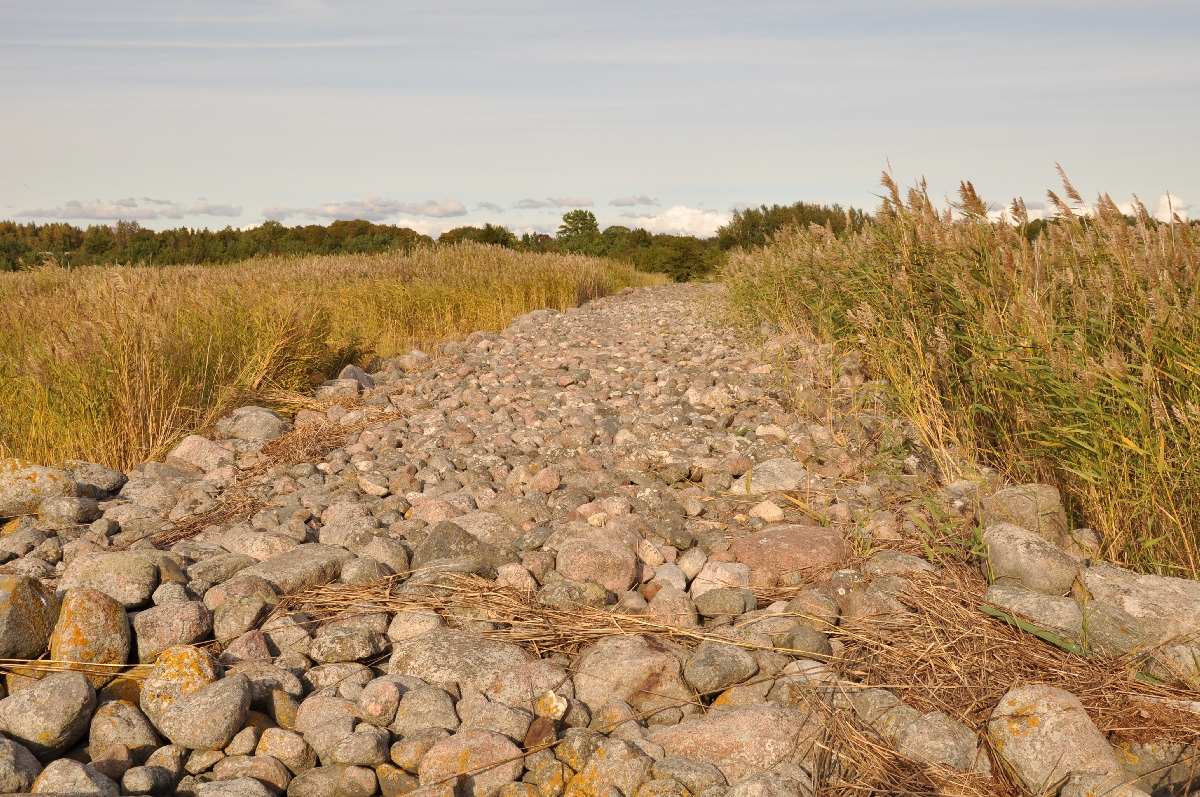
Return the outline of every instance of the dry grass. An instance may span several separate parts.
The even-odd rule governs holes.
[[[883,206],[861,234],[835,236],[821,228],[785,230],[764,250],[732,254],[725,271],[733,310],[754,325],[763,319],[834,342],[840,351],[860,350],[873,378],[888,380],[893,406],[921,432],[948,478],[963,463],[981,462],[998,468],[1015,481],[1046,481],[1060,486],[1076,525],[1096,528],[1103,536],[1105,557],[1146,571],[1200,577],[1200,226],[1154,223],[1139,205],[1136,219],[1126,219],[1107,196],[1100,197],[1095,216],[1078,214],[1079,194],[1066,182],[1067,203],[1051,193],[1063,217],[1032,243],[1024,236],[1025,208],[1017,202],[1011,210],[1016,224],[988,221],[984,203],[966,183],[955,212],[937,210],[922,185],[904,195],[886,174]]]
[[[580,256],[523,254],[496,247],[465,245],[397,254],[259,260],[213,267],[43,269],[0,276],[0,456],[18,456],[47,464],[78,457],[125,469],[167,450],[184,432],[206,428],[249,394],[273,391],[302,392],[346,363],[365,364],[374,355],[386,356],[477,330],[499,329],[515,316],[541,307],[564,309],[648,279],[624,264]]]

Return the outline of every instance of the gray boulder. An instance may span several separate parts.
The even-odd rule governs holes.
[[[45,761],[54,757],[68,749],[87,732],[90,720],[97,703],[96,692],[86,676],[77,672],[62,672],[50,674],[0,702],[0,729]]]
[[[0,736],[0,793],[29,792],[42,769],[41,765],[33,754],[23,745]]]
[[[230,415],[217,422],[216,433],[222,438],[255,441],[273,441],[292,429],[291,425],[277,413],[270,409],[254,406],[246,406],[235,409]]]
[[[61,496],[75,496],[78,492],[78,485],[69,471],[36,465],[16,459],[0,459],[0,519],[35,514],[44,501]]]
[[[235,673],[177,699],[167,707],[158,723],[159,730],[175,744],[186,748],[200,750],[218,750],[224,748],[243,726],[251,701],[250,680],[243,674]]]
[[[684,668],[684,678],[698,693],[712,693],[726,688],[751,678],[758,670],[758,665],[749,651],[744,648],[714,640],[706,640],[700,644]]]
[[[992,585],[985,594],[984,601],[992,606],[1027,620],[1037,627],[1072,642],[1083,643],[1084,613],[1074,598],[1050,596],[1013,586]]]
[[[0,658],[23,659],[36,659],[45,651],[59,615],[60,605],[56,597],[38,581],[27,576],[0,574]]]
[[[489,639],[481,638],[465,632],[446,628],[435,628],[423,634],[394,644],[393,651],[388,667],[388,673],[414,676],[434,685],[451,688],[460,683],[469,685],[480,691],[490,686],[500,674],[531,662],[534,656],[516,645]]]
[[[1047,595],[1060,596],[1068,594],[1080,570],[1078,562],[1034,532],[1013,524],[1003,523],[987,527],[982,538],[987,550],[987,564],[993,583],[1005,586],[1016,586]]]
[[[32,788],[33,793],[72,795],[97,795],[97,797],[118,797],[120,793],[119,787],[115,782],[92,767],[71,759],[63,758],[50,762],[36,780]]]
[[[1003,489],[981,500],[978,515],[981,527],[985,529],[996,524],[1013,524],[1033,532],[1059,549],[1065,549],[1071,542],[1066,514],[1058,490],[1051,485],[1039,484],[1024,484]]]

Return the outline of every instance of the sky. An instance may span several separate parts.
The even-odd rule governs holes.
[[[304,0],[5,0],[0,5],[0,218],[96,224],[129,218],[151,228],[250,226],[271,218],[292,225],[359,217],[436,234],[451,227],[492,222],[517,231],[554,231],[564,211],[591,209],[602,223],[710,236],[738,208],[803,200],[875,209],[882,171],[908,186],[923,177],[940,200],[966,179],[998,210],[1018,196],[1042,213],[1048,189],[1059,190],[1058,162],[1086,199],[1105,191],[1120,203],[1139,197],[1153,213],[1200,211],[1200,2],[1048,0],[998,3],[850,0],[630,1]]]

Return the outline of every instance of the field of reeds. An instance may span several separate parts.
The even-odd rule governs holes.
[[[724,274],[734,312],[756,323],[763,320],[860,351],[874,378],[886,380],[895,408],[910,419],[937,456],[945,476],[954,478],[966,462],[994,466],[1015,481],[1047,481],[1061,488],[1075,523],[1101,532],[1106,558],[1149,572],[1198,577],[1200,569],[1200,227],[1153,221],[1139,203],[1129,218],[1105,195],[1085,214],[1083,200],[1064,177],[1064,197],[1049,193],[1060,217],[1030,242],[1026,208],[1018,200],[1003,221],[988,220],[986,205],[966,183],[953,210],[938,210],[922,184],[904,193],[885,175],[883,205],[861,233],[835,235],[823,228],[789,229],[764,248],[732,253]]]
[[[580,256],[519,253],[497,247],[468,244],[400,253],[254,260],[222,266],[44,268],[0,275],[0,455],[17,456],[45,464],[78,457],[125,469],[164,451],[183,435],[208,426],[250,394],[305,390],[350,362],[360,364],[477,330],[500,329],[516,316],[537,308],[564,308],[652,279],[614,261]]]

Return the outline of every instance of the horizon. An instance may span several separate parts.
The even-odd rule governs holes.
[[[873,0],[841,4],[763,2],[735,9],[709,2],[690,5],[614,3],[598,9],[527,0],[501,8],[473,1],[437,5],[275,0],[160,5],[128,0],[98,9],[87,3],[15,1],[0,8],[0,50],[10,122],[0,163],[0,217],[25,222],[111,223],[124,218],[151,229],[247,227],[274,219],[290,226],[358,218],[434,235],[452,227],[496,224],[517,232],[554,232],[564,211],[586,207],[604,227],[615,225],[710,236],[737,208],[805,201],[874,210],[881,172],[890,169],[902,186],[927,178],[933,198],[951,197],[961,180],[970,180],[997,211],[1024,196],[1035,216],[1046,215],[1045,190],[1060,188],[1054,164],[1061,163],[1086,200],[1106,191],[1120,204],[1138,196],[1161,219],[1169,204],[1184,217],[1200,195],[1200,167],[1184,148],[1200,134],[1200,56],[1193,45],[1200,30],[1200,8],[1180,2],[1019,4],[967,9],[944,2],[915,2],[900,8]]]

